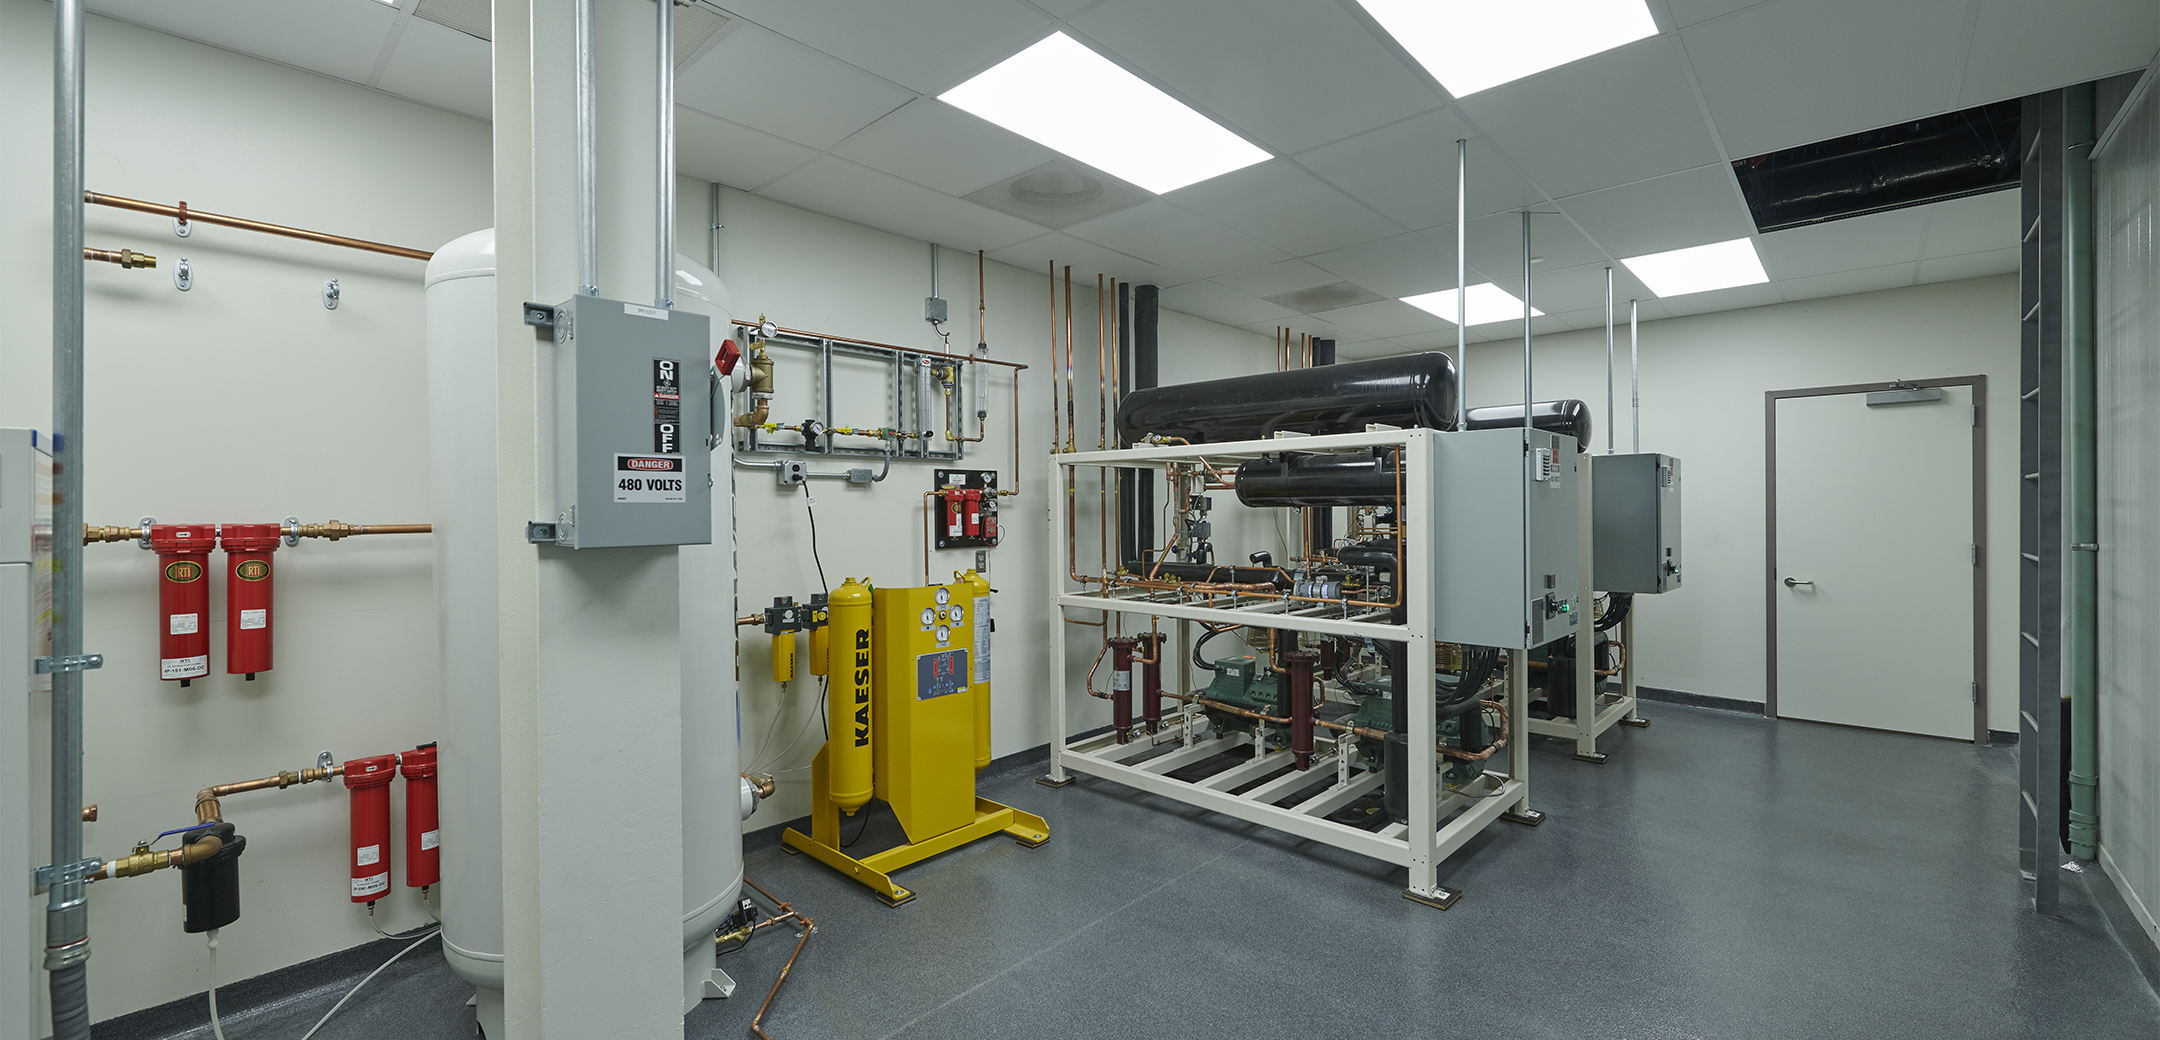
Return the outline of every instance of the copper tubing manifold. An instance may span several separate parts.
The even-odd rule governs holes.
[[[170,867],[185,867],[213,857],[222,850],[222,840],[215,835],[206,834],[195,841],[171,850],[151,850],[147,844],[138,845],[132,854],[110,861],[96,873],[89,876],[91,880],[139,876]]]
[[[235,794],[273,788],[282,789],[293,786],[328,780],[344,774],[344,768],[341,764],[323,768],[311,768],[294,771],[282,771],[273,776],[234,783],[207,787],[198,792],[195,803],[196,818],[202,823],[222,822],[221,798]]]
[[[108,250],[84,247],[82,251],[84,261],[111,263],[126,269],[153,268],[157,267],[157,258],[153,255],[133,251],[128,249]]]
[[[286,535],[296,538],[322,538],[333,541],[352,536],[399,534],[423,534],[432,532],[432,524],[394,524],[358,525],[333,520],[320,524],[280,524],[280,528]],[[118,542],[139,541],[149,537],[149,529],[141,527],[93,526],[85,524],[82,541],[86,545],[102,542]]]
[[[182,223],[196,222],[282,236],[331,245],[425,261],[434,257],[431,252],[236,217],[188,209],[184,201],[178,207],[85,191],[85,203],[169,217]]]
[[[811,918],[795,910],[790,903],[781,901],[746,876],[743,881],[777,908],[776,914],[742,931],[744,939],[754,931],[774,926],[786,921],[793,921],[799,929],[797,944],[778,974],[772,988],[754,1016],[751,1025],[751,1033],[762,1040],[772,1040],[771,1035],[763,1028],[762,1023],[815,928],[815,923]]]

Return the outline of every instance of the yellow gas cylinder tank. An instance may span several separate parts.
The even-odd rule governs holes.
[[[873,796],[873,722],[872,695],[874,679],[873,592],[867,583],[850,577],[828,597],[828,659],[826,666],[832,676],[827,696],[829,737],[826,751],[829,798],[850,816]]]
[[[975,724],[974,765],[978,771],[991,762],[991,645],[992,631],[991,590],[988,579],[972,569],[955,573],[956,584],[968,586],[974,593],[972,613],[973,637],[970,657],[971,691]]]

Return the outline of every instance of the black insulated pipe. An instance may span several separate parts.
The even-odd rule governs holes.
[[[1321,507],[1313,514],[1311,527],[1313,544],[1310,548],[1312,552],[1324,555],[1334,546],[1335,513],[1333,504]],[[1312,361],[1314,367],[1331,366],[1336,363],[1335,339],[1329,338],[1315,338],[1312,342]]]
[[[1593,422],[1589,406],[1584,401],[1569,399],[1533,403],[1531,423],[1534,428],[1574,436],[1578,442],[1578,451],[1590,451]],[[1502,428],[1520,428],[1523,424],[1523,406],[1517,403],[1469,409],[1464,428],[1470,430]]]
[[[1138,529],[1139,505],[1137,495],[1140,471],[1122,466],[1116,470],[1115,481],[1117,492],[1117,543],[1119,560],[1133,560],[1141,557]],[[1118,378],[1116,390],[1120,400],[1131,392],[1134,378],[1131,328],[1130,283],[1118,282],[1115,288],[1115,344]],[[1116,447],[1122,449],[1132,446],[1120,433]]]
[[[1363,432],[1368,424],[1448,430],[1456,428],[1456,372],[1453,359],[1437,351],[1379,359],[1136,390],[1118,408],[1117,425],[1121,435],[1134,442],[1150,434],[1201,443],[1265,438],[1277,432],[1320,434]]]
[[[1394,505],[1399,490],[1396,454],[1393,450],[1377,450],[1370,454],[1286,454],[1249,460],[1239,465],[1234,476],[1238,501],[1249,507],[1317,507]]]

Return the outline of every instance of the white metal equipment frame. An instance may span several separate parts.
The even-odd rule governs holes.
[[[1607,695],[1605,680],[1595,675],[1595,624],[1586,625],[1575,636],[1575,713],[1573,718],[1528,719],[1528,733],[1575,740],[1575,759],[1603,765],[1610,755],[1597,751],[1596,739],[1617,723],[1644,728],[1650,723],[1638,715],[1633,612],[1631,608],[1618,637],[1624,651],[1620,669],[1621,693]],[[1580,505],[1579,510],[1580,603],[1593,603],[1594,562],[1593,557],[1594,478],[1591,452],[1579,454]]]
[[[1439,863],[1497,819],[1536,825],[1544,815],[1529,808],[1526,653],[1510,650],[1505,704],[1511,733],[1504,770],[1487,770],[1468,790],[1443,792],[1433,763],[1423,764],[1428,782],[1410,786],[1407,821],[1374,832],[1325,818],[1382,786],[1384,770],[1358,768],[1349,742],[1315,735],[1312,769],[1295,771],[1291,752],[1265,753],[1264,733],[1199,734],[1187,714],[1176,728],[1121,744],[1108,732],[1069,744],[1063,731],[1068,695],[1064,609],[1179,620],[1179,693],[1189,693],[1187,622],[1258,624],[1285,631],[1361,636],[1408,644],[1408,662],[1434,661],[1432,530],[1424,508],[1406,508],[1398,516],[1405,552],[1396,581],[1407,621],[1393,625],[1386,608],[1350,606],[1346,601],[1304,602],[1226,592],[1209,594],[1097,586],[1077,591],[1057,552],[1073,535],[1065,513],[1052,502],[1050,579],[1060,620],[1052,626],[1052,716],[1060,731],[1050,743],[1048,785],[1064,786],[1077,771],[1407,868],[1406,897],[1445,909],[1461,894],[1439,884]],[[1400,445],[1404,503],[1432,502],[1435,431],[1418,429],[1193,445],[1173,445],[1053,455],[1059,478],[1080,467],[1162,468],[1169,463],[1231,464],[1293,447],[1300,452],[1365,451],[1377,446]],[[1409,668],[1409,746],[1430,749],[1438,746],[1434,668]],[[1170,772],[1258,742],[1264,753],[1193,782],[1173,777]],[[1143,761],[1131,761],[1173,740],[1183,746]]]

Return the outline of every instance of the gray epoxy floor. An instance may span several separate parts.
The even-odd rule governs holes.
[[[1466,895],[1445,913],[1402,900],[1399,870],[1094,779],[1057,791],[1031,783],[1040,768],[1016,763],[983,784],[985,795],[1044,815],[1054,838],[1038,850],[994,838],[902,873],[918,899],[892,910],[811,860],[764,846],[746,857],[749,875],[817,920],[818,928],[765,1024],[775,1038],[1180,1037],[1278,1036],[1568,1038],[2160,1038],[2160,1001],[2097,909],[2083,878],[2065,874],[2063,918],[2033,916],[2016,870],[2014,752],[1667,705],[1645,705],[1653,728],[1611,732],[1606,766],[1572,761],[1568,744],[1539,740],[1532,764],[1533,805],[1551,814],[1539,829],[1499,824],[1447,862],[1442,879]],[[469,1038],[468,993],[429,950],[388,970],[317,1036],[325,1040],[367,1037]],[[720,961],[742,984],[735,999],[708,1002],[685,1022],[689,1038],[743,1037],[794,937],[771,933]],[[349,982],[226,1019],[230,1039],[299,1035]]]

